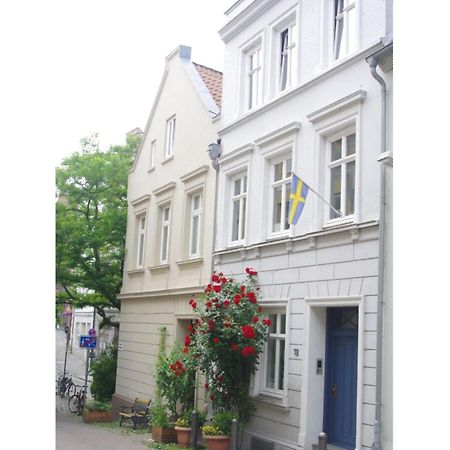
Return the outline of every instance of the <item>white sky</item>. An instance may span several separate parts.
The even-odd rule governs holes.
[[[20,49],[13,56],[21,69],[17,76],[27,84],[31,81],[31,97],[38,95],[37,104],[43,103],[44,109],[37,108],[37,113],[47,130],[46,151],[52,165],[57,165],[63,157],[79,149],[79,139],[93,132],[100,132],[100,148],[125,143],[125,133],[136,127],[144,129],[164,68],[165,57],[180,44],[192,46],[192,60],[222,71],[223,65],[223,45],[217,31],[225,24],[224,12],[235,0],[170,0],[162,1],[140,0],[115,1],[107,0],[45,1],[18,3],[8,7],[19,20],[20,28],[11,29],[11,33],[17,36]],[[21,54],[27,54],[27,60],[21,59]],[[26,37],[20,34],[26,30]]]

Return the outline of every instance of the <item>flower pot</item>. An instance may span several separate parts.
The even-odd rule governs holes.
[[[83,412],[83,420],[85,423],[104,422],[112,422],[113,419],[111,411],[90,411],[88,410]]]
[[[178,445],[182,448],[187,448],[190,446],[191,434],[191,428],[179,427],[176,426],[175,429],[177,433],[177,441]]]
[[[208,450],[228,450],[229,448],[230,443],[231,439],[230,436],[215,436],[211,435],[211,436],[206,435],[204,438],[206,442]]]
[[[173,443],[177,442],[177,433],[175,429],[161,428],[162,427],[153,426],[152,429],[152,439],[156,442],[169,443]]]

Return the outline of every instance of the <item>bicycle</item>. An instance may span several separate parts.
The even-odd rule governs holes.
[[[84,387],[78,386],[76,386],[77,389],[75,393],[71,396],[70,397],[68,401],[68,408],[70,412],[75,413],[78,415],[81,415],[83,411],[86,398],[87,392]]]
[[[76,386],[72,379],[72,376],[64,376],[62,373],[57,380],[56,383],[56,394],[60,396],[61,398],[67,395],[70,397],[76,393]]]

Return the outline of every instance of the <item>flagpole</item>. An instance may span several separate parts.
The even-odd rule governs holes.
[[[307,183],[305,183],[299,176],[298,178],[303,181],[303,183],[307,185],[310,191],[311,190],[313,192],[325,203],[340,217],[342,217],[342,213],[338,211],[327,201],[316,191]],[[292,171],[291,176],[291,178],[294,174]]]

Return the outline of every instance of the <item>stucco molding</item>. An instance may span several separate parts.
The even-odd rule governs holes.
[[[219,159],[219,164],[223,165],[226,164],[230,163],[232,161],[250,154],[255,150],[256,146],[252,143],[248,143],[231,151]]]
[[[130,201],[130,206],[131,204],[134,208],[135,207],[145,202],[150,201],[151,195],[149,194],[145,194],[135,199]]]
[[[209,171],[209,166],[207,165],[202,165],[202,166],[186,174],[181,176],[180,179],[183,183],[186,183],[199,176],[204,175]]]
[[[164,185],[159,187],[152,191],[154,196],[159,196],[162,194],[171,190],[174,190],[176,186],[176,182],[169,182]]]
[[[177,288],[146,291],[138,292],[132,292],[120,294],[117,297],[122,300],[123,299],[139,299],[146,298],[161,297],[181,295],[190,295],[199,294],[204,292],[204,288],[201,286],[193,286],[189,287]]]
[[[193,266],[199,266],[203,264],[203,258],[197,258],[193,259],[189,259],[187,260],[177,261],[176,263],[180,269],[189,268],[190,268]]]
[[[287,124],[255,140],[255,144],[259,147],[264,146],[287,135],[297,133],[301,127],[301,123],[297,121],[292,122]]]

